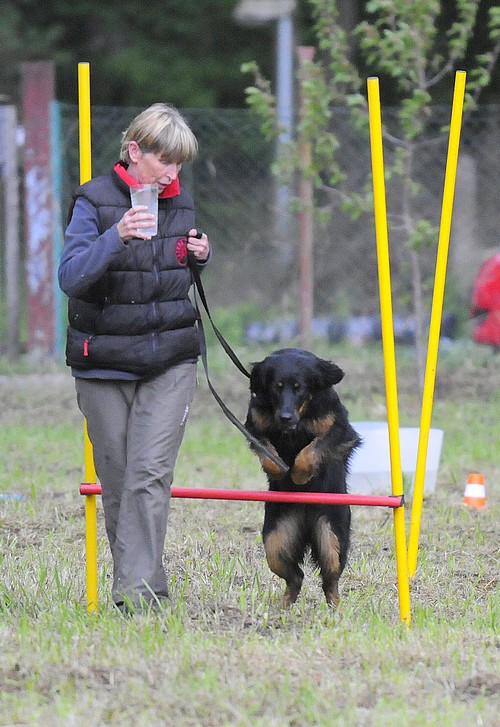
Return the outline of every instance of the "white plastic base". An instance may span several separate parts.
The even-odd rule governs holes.
[[[351,424],[364,440],[362,444],[355,452],[350,463],[350,473],[347,480],[349,492],[354,494],[361,493],[368,494],[373,492],[391,494],[391,473],[388,426],[386,421],[360,421]],[[419,427],[401,427],[399,431],[401,460],[406,496],[412,496],[419,437]],[[429,436],[426,469],[424,484],[424,495],[428,495],[435,491],[443,438],[443,429],[430,429]]]

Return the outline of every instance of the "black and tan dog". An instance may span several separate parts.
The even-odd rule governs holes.
[[[245,426],[256,438],[281,457],[291,469],[285,474],[264,454],[257,452],[269,482],[270,490],[345,493],[348,462],[353,449],[360,443],[359,437],[349,423],[347,411],[333,388],[344,376],[338,365],[300,349],[290,348],[277,351],[252,366],[250,381],[251,398]],[[302,585],[304,574],[301,565],[308,548],[314,562],[319,566],[326,603],[337,606],[339,601],[338,581],[346,563],[350,537],[350,507],[346,505],[321,505],[266,502],[263,537],[267,561],[271,570],[287,582],[282,604],[287,607],[296,601]]]

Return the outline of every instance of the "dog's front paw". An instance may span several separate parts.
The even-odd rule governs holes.
[[[261,463],[261,467],[269,478],[273,480],[278,480],[283,478],[284,474],[281,468],[276,464],[268,457],[264,455],[259,454],[259,458]],[[271,444],[267,443],[267,446],[270,451],[278,457],[279,456],[276,450]]]
[[[290,474],[292,481],[297,485],[305,485],[317,472],[317,460],[316,451],[313,442],[300,451],[297,456]]]
[[[313,476],[314,472],[310,469],[305,470],[303,469],[298,469],[295,465],[291,472],[291,479],[295,485],[303,485],[307,483]]]

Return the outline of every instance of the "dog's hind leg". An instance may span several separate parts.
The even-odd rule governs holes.
[[[264,533],[264,546],[269,569],[286,581],[286,587],[282,600],[282,604],[285,609],[290,606],[296,601],[302,586],[304,574],[299,565],[304,553],[304,547],[299,542],[297,525],[295,517],[286,517],[277,521],[270,530]]]
[[[340,600],[338,585],[339,580],[342,570],[340,552],[340,544],[337,536],[333,531],[326,517],[321,516],[317,519],[312,546],[312,554],[320,569],[324,594],[328,605],[338,607]]]

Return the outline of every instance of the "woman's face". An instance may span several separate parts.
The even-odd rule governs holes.
[[[162,161],[154,152],[143,152],[135,141],[130,141],[129,150],[130,163],[127,171],[140,183],[145,184],[157,183],[160,192],[177,178],[179,172],[182,166],[180,163]]]

